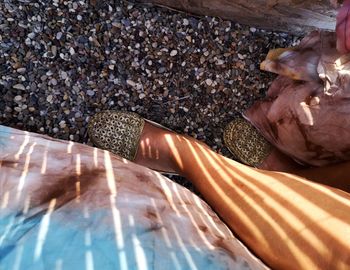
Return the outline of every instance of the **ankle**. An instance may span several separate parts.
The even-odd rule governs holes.
[[[175,133],[168,133],[164,135],[164,137],[168,148],[168,152],[172,161],[173,166],[177,173],[181,175],[186,176],[189,170],[191,170],[193,165],[195,153],[197,153],[204,149],[212,151],[207,145],[197,140],[192,137]]]

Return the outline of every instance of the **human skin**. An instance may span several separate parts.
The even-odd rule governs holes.
[[[183,136],[146,124],[141,139],[141,147],[135,161],[150,167],[157,162],[159,167],[163,161],[175,171],[189,179],[204,198],[239,238],[260,258],[268,265],[274,269],[348,269],[350,265],[350,194],[338,189],[325,185],[313,182],[295,174],[269,171],[252,168],[229,159],[218,154],[205,145],[191,138]],[[158,151],[158,160],[151,158],[148,154]],[[326,174],[322,182],[332,182]],[[313,170],[312,176],[317,179],[317,171]],[[148,151],[142,151],[142,147],[147,147]]]

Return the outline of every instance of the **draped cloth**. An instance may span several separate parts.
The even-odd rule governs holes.
[[[144,269],[148,270],[197,269],[267,269],[263,263],[251,254],[203,200],[183,187],[175,183],[158,173],[120,158],[106,151],[80,144],[53,139],[45,136],[0,126],[0,269],[105,269]]]
[[[336,34],[329,32],[313,32],[302,40],[299,46],[289,49],[279,49],[271,51],[261,66],[261,69],[279,74],[272,84],[268,91],[266,99],[257,102],[243,114],[261,133],[264,137],[280,150],[298,162],[306,165],[319,166],[350,160],[350,89],[349,85],[350,79],[350,55],[340,55],[336,49]]]

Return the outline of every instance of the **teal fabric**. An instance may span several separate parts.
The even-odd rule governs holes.
[[[228,262],[225,261],[226,254],[219,250],[215,251],[205,250],[199,251],[189,245],[182,249],[178,243],[172,243],[171,248],[167,245],[159,231],[147,229],[137,225],[137,216],[135,226],[130,226],[129,217],[121,217],[122,229],[119,238],[124,243],[119,248],[116,240],[111,213],[105,210],[100,210],[89,214],[89,218],[85,218],[79,209],[66,211],[60,209],[53,212],[50,217],[43,212],[29,217],[20,213],[15,215],[10,213],[6,215],[2,214],[0,218],[0,270],[10,269],[23,270],[33,269],[37,270],[44,269],[127,269],[131,270],[138,269],[165,269],[169,270],[182,269],[206,269],[211,270],[229,269]],[[106,219],[112,221],[106,223]]]

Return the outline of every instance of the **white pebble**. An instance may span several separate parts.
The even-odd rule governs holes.
[[[189,20],[187,19],[183,19],[183,25],[185,26],[189,25]]]
[[[12,87],[15,89],[21,90],[25,90],[25,86],[22,84],[16,84]]]
[[[32,32],[28,34],[28,38],[33,39],[35,37],[35,33]]]
[[[61,77],[64,81],[68,76],[68,74],[66,72],[62,71],[61,73]]]
[[[217,61],[217,65],[223,65],[224,64],[224,60],[218,59]]]
[[[87,90],[87,95],[92,96],[96,95],[94,94],[96,93],[92,90]]]
[[[47,102],[51,103],[53,101],[53,97],[54,96],[51,95],[47,96],[47,100],[46,98]]]
[[[212,85],[213,81],[210,79],[206,79],[205,81],[208,86]]]
[[[57,86],[57,80],[54,78],[53,77],[50,81],[51,84],[55,86],[56,84]]]
[[[63,120],[59,122],[59,126],[62,128],[65,128],[66,126],[66,124],[64,120]]]
[[[139,93],[139,98],[142,99],[146,97],[147,96],[143,93],[141,93],[140,95]]]
[[[172,57],[177,55],[178,51],[177,53],[177,50],[173,50],[170,52],[170,56],[172,56]]]
[[[56,56],[57,52],[57,47],[53,45],[51,48],[51,53],[52,51],[53,56]]]
[[[126,80],[127,84],[133,87],[137,86],[136,85],[136,83],[135,82],[131,80],[127,80],[127,82]]]
[[[75,51],[73,47],[72,46],[69,50],[70,54],[73,55],[75,54]]]
[[[81,15],[77,15],[77,20],[81,21],[82,20],[82,16]]]
[[[255,31],[256,33],[256,28],[252,27],[251,26],[250,31],[254,33]]]
[[[26,69],[27,68],[19,68],[18,67],[17,72],[22,74],[25,73]]]
[[[56,35],[56,39],[59,40],[60,40],[63,34],[61,33],[63,32],[57,32]]]
[[[17,102],[22,100],[22,96],[18,95],[14,97],[14,101],[18,101]]]

